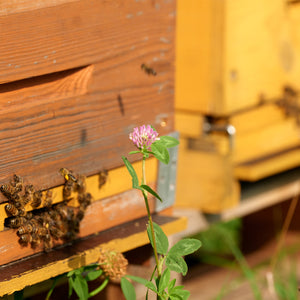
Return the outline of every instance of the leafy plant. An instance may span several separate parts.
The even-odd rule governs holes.
[[[183,300],[188,299],[190,292],[183,289],[183,286],[176,286],[176,279],[171,279],[171,271],[173,271],[186,275],[188,268],[186,263],[183,257],[194,252],[201,247],[201,242],[196,239],[183,239],[169,249],[169,245],[168,238],[158,224],[154,223],[152,219],[148,201],[148,192],[159,200],[163,201],[160,197],[151,187],[146,184],[145,169],[145,162],[148,157],[152,155],[165,164],[169,164],[169,155],[168,148],[174,147],[179,144],[178,140],[169,136],[163,136],[158,139],[158,134],[154,128],[149,125],[143,125],[143,126],[135,128],[129,137],[138,149],[128,154],[141,154],[143,158],[142,163],[142,178],[140,183],[137,175],[133,167],[127,158],[123,156],[122,159],[132,179],[132,187],[141,191],[143,195],[148,217],[147,231],[148,237],[154,251],[156,265],[150,279],[149,280],[139,277],[127,275],[121,279],[121,287],[125,297],[128,300],[135,300],[136,296],[134,288],[130,281],[131,280],[135,281],[147,287],[146,299],[148,299],[148,292],[150,290],[157,294],[157,299],[162,300]]]

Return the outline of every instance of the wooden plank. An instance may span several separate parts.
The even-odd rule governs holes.
[[[241,196],[239,204],[234,207],[225,209],[218,214],[203,214],[200,208],[184,207],[175,207],[173,215],[179,217],[186,216],[188,220],[187,230],[177,235],[180,238],[198,233],[198,232],[206,230],[212,222],[227,221],[237,218],[240,218],[274,205],[291,199],[300,194],[300,179],[299,181],[300,167],[252,183],[245,183],[241,189]]]
[[[19,13],[21,12],[34,10],[48,7],[55,6],[67,3],[77,1],[75,0],[2,0],[0,4],[0,16],[3,16],[15,13]]]
[[[235,142],[235,146],[233,154],[233,162],[237,164],[245,162],[262,157],[269,155],[273,155],[282,151],[298,146],[300,142],[299,135],[299,128],[293,118],[287,118],[282,121],[269,126],[264,127],[248,133],[243,135],[239,135],[237,130]]]
[[[99,258],[99,253],[100,249],[114,250],[124,252],[139,247],[148,243],[148,239],[146,229],[147,218],[145,217],[102,232],[87,239],[79,241],[71,245],[60,249],[56,249],[46,254],[41,254],[28,259],[5,266],[0,267],[0,296],[11,294],[15,291],[20,290],[29,285],[35,284],[77,268],[96,262]],[[177,218],[157,215],[153,215],[153,221],[159,224],[166,234],[170,235],[182,230],[186,227],[186,218]]]
[[[172,51],[175,15],[175,1],[157,1],[155,6],[151,0],[144,2],[136,1],[124,2],[119,0],[105,1],[93,1],[82,0],[40,9],[27,11],[17,14],[13,13],[0,18],[2,30],[0,36],[1,41],[0,68],[0,82],[7,82],[50,73],[110,60],[111,65],[115,58],[127,56],[145,58],[144,54],[151,54],[153,61],[159,62],[166,52]]]
[[[263,157],[257,160],[247,162],[243,164],[236,165],[234,168],[234,173],[236,178],[240,180],[251,181],[256,181],[281,172],[300,166],[300,145],[282,152],[276,153],[276,155],[271,156],[267,157]]]
[[[0,65],[0,117],[2,121],[0,127],[1,140],[0,145],[1,168],[0,175],[0,184],[7,183],[14,172],[41,189],[47,189],[64,183],[57,171],[62,167],[66,167],[76,172],[88,175],[96,174],[102,169],[113,169],[123,164],[119,157],[134,149],[128,139],[129,132],[135,127],[144,123],[152,124],[162,135],[173,131],[174,57],[174,43],[175,1],[156,1],[155,5],[150,1],[133,1],[124,3],[118,0],[106,1],[87,1],[59,2],[54,6],[46,4],[40,9],[29,0],[23,3],[24,9],[4,14],[0,17],[1,28]],[[141,63],[146,63],[155,69],[157,76],[150,76],[141,69]]]
[[[206,113],[219,113],[223,111],[223,62],[223,52],[224,18],[225,1],[216,1],[196,0],[190,1],[178,0],[178,6],[176,40],[176,95],[175,103],[176,109],[181,110]]]

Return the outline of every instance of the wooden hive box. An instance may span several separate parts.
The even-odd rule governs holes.
[[[178,0],[176,47],[176,127],[179,132],[183,132],[186,139],[197,139],[210,138],[215,147],[226,162],[218,163],[220,159],[216,158],[215,176],[224,165],[230,165],[233,170],[228,173],[232,178],[229,182],[239,179],[254,181],[300,165],[300,125],[299,121],[300,111],[299,84],[300,70],[299,60],[300,42],[300,5],[293,1],[276,0],[272,1],[237,1],[231,0],[221,1],[215,0],[211,1],[203,0],[188,1]],[[232,125],[235,132],[232,144],[228,139],[227,127]],[[199,151],[199,169],[208,155],[215,155]],[[198,135],[193,137],[193,129],[186,124],[193,124],[196,119]],[[231,151],[231,155],[222,155]],[[201,179],[206,182],[208,176]],[[206,132],[209,126],[211,132]],[[232,199],[237,199],[234,193]],[[179,182],[177,189],[181,189]]]
[[[68,0],[50,1],[4,1],[0,3],[0,90],[1,116],[0,131],[1,135],[0,148],[1,165],[0,176],[0,185],[9,185],[15,173],[22,178],[25,186],[31,184],[37,190],[43,191],[42,202],[39,207],[31,207],[31,202],[25,206],[27,212],[44,207],[47,190],[52,190],[52,205],[63,201],[63,187],[65,180],[58,170],[63,167],[72,171],[78,181],[79,174],[86,176],[86,190],[92,195],[92,202],[88,207],[80,225],[79,238],[84,237],[145,216],[146,212],[142,196],[139,192],[131,189],[131,180],[120,157],[135,149],[127,137],[133,128],[145,124],[152,124],[162,136],[174,131],[174,61],[175,1],[123,1],[119,0],[101,1],[88,0],[72,1]],[[16,230],[7,228],[5,221],[9,216],[6,211],[7,197],[0,194],[0,247],[1,251],[0,266],[43,251],[42,247],[20,246]],[[156,187],[159,167],[154,158],[148,161],[147,183]],[[142,63],[155,70],[156,75],[147,73],[141,67]],[[152,212],[162,209],[157,207],[155,199],[149,199]],[[108,174],[105,184],[100,184],[102,177],[98,175],[106,169]],[[131,156],[137,171],[141,165],[137,156]],[[170,206],[170,201],[163,208]],[[73,201],[75,207],[79,202]]]

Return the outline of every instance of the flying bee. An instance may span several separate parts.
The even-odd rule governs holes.
[[[38,190],[40,191],[35,191],[33,194],[33,199],[31,203],[31,206],[35,208],[41,205],[42,199],[42,191]]]
[[[78,181],[77,180],[73,174],[72,173],[72,172],[65,168],[61,168],[60,171],[61,175],[65,178],[66,181],[70,180],[74,182]]]
[[[6,206],[5,204],[5,209],[8,214],[14,216],[18,216],[19,212],[19,211],[13,204],[9,203]]]
[[[32,242],[32,238],[31,234],[26,233],[26,234],[21,235],[19,239],[19,242],[22,244],[27,244]]]
[[[52,203],[52,196],[53,192],[51,190],[47,190],[43,204],[44,207],[51,207]]]
[[[141,65],[141,68],[146,74],[155,76],[157,75],[156,71],[152,68],[148,66],[144,63]]]
[[[99,184],[98,186],[100,190],[105,183],[106,183],[108,176],[108,172],[105,168],[104,170],[100,171],[99,176]]]

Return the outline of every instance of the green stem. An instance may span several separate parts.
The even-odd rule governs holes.
[[[97,288],[91,292],[90,292],[88,296],[89,296],[89,298],[94,296],[103,290],[107,285],[109,281],[109,279],[110,278],[106,277],[102,284]]]
[[[49,300],[56,285],[58,279],[56,276],[56,279],[55,277],[52,285],[46,296],[45,300]]]
[[[159,265],[159,261],[158,257],[157,248],[154,230],[153,223],[149,206],[149,204],[146,191],[143,191],[143,194],[145,202],[148,218],[151,231],[152,238],[153,242],[153,247],[156,265],[157,267],[157,271],[158,277],[159,279],[161,275],[161,271]],[[142,164],[142,184],[146,185],[146,180],[145,165],[146,157],[144,154]]]

